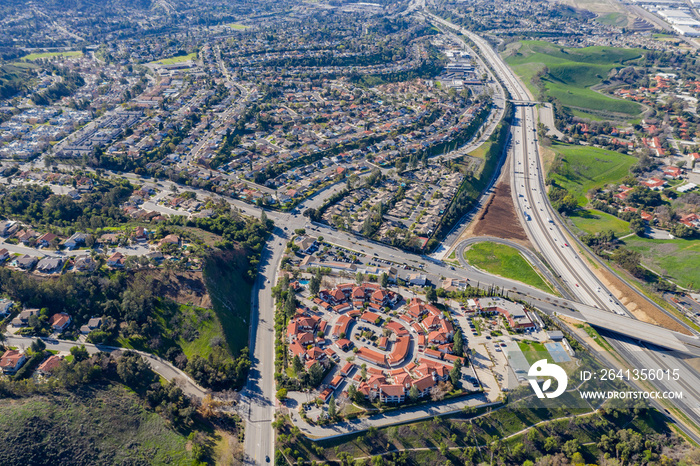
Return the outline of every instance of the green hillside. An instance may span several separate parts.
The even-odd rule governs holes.
[[[577,49],[561,47],[542,41],[522,41],[509,47],[504,54],[505,60],[521,78],[535,96],[540,94],[536,84],[532,82],[536,75],[546,68],[547,72],[540,78],[546,95],[558,99],[564,106],[584,112],[589,111],[595,114],[604,113],[626,117],[637,117],[642,109],[639,104],[606,96],[590,88],[601,83],[612,69],[628,66],[631,62],[641,57],[643,50],[596,46]]]
[[[600,188],[607,184],[616,183],[629,173],[629,169],[636,161],[635,157],[599,148],[556,143],[551,146],[557,154],[557,159],[550,169],[548,176],[557,182],[561,186],[571,192],[577,199],[579,205],[583,206],[587,205],[586,193],[592,188]]]

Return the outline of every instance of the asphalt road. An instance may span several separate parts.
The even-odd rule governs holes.
[[[171,381],[175,380],[185,394],[201,399],[209,392],[195,383],[188,375],[165,360],[157,356],[147,353],[123,348],[64,340],[60,340],[47,338],[41,338],[46,344],[48,350],[65,351],[69,351],[72,347],[84,345],[90,355],[100,352],[105,352],[110,353],[114,351],[134,351],[140,354],[149,364],[152,370],[157,373],[165,379]],[[25,349],[29,347],[37,337],[27,337],[12,335],[7,335],[5,345]]]

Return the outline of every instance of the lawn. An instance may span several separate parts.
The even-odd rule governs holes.
[[[55,52],[37,53],[33,53],[26,56],[22,57],[23,60],[33,61],[39,59],[49,59],[57,57],[74,57],[83,55],[81,51],[69,51],[65,52]]]
[[[561,160],[560,164],[552,164],[555,168],[548,175],[560,185],[571,192],[577,199],[579,205],[584,206],[589,202],[585,195],[591,188],[601,188],[606,185],[618,182],[625,176],[629,174],[629,169],[636,161],[635,157],[599,148],[558,143],[554,143],[551,147],[558,155]]]
[[[547,350],[542,343],[527,340],[518,342],[518,346],[524,355],[527,360],[531,365],[540,360],[544,358],[548,359],[548,361],[552,362],[551,356]]]
[[[185,55],[181,55],[165,59],[158,60],[150,63],[155,64],[167,65],[179,63],[196,59],[197,55],[196,53],[192,53]]]
[[[228,27],[235,30],[245,30],[249,28],[249,26],[244,25],[236,23],[232,23],[227,25],[227,27]]]
[[[648,238],[642,238],[634,236],[623,240],[625,244],[629,249],[640,252],[642,256],[642,263],[656,272],[668,277],[680,286],[696,289],[700,288],[700,241],[679,239],[667,240],[656,240]]]
[[[465,259],[471,264],[487,272],[492,273],[507,278],[514,279],[547,292],[553,292],[546,282],[520,254],[517,250],[509,246],[495,243],[485,242],[472,245],[465,253]]]
[[[593,234],[604,231],[610,230],[614,231],[617,236],[623,236],[630,233],[629,227],[629,223],[614,216],[594,209],[588,210],[580,210],[569,217],[577,228],[586,233]]]
[[[193,460],[187,449],[187,438],[171,429],[162,416],[146,409],[134,394],[122,386],[78,387],[71,392],[15,399],[6,398],[0,401],[0,437],[3,447],[0,451],[0,464],[72,464],[77,465],[100,464],[162,464],[191,465]]]
[[[539,95],[539,91],[531,81],[535,75],[546,68],[548,71],[542,78],[546,93],[550,96],[558,99],[564,106],[584,111],[613,116],[634,117],[640,114],[642,107],[637,103],[610,97],[590,89],[602,82],[613,69],[624,67],[630,62],[642,56],[643,50],[596,46],[583,48],[565,48],[541,41],[523,41],[508,48],[504,56],[505,60],[521,78],[535,96]]]

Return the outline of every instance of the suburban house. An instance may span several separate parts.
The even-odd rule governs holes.
[[[159,247],[161,247],[168,244],[172,244],[176,246],[180,246],[180,238],[175,235],[171,234],[166,236],[163,239],[162,238],[158,244]]]
[[[18,316],[13,319],[11,323],[13,327],[20,327],[27,326],[30,317],[34,315],[39,316],[40,310],[35,308],[33,309],[26,309],[20,312]]]
[[[2,248],[1,250],[0,248],[0,262],[3,262],[7,260],[10,256],[9,252],[6,248]]]
[[[4,299],[0,299],[0,316],[7,316],[11,311],[14,305],[14,302],[10,300]]]
[[[37,245],[43,247],[47,247],[51,246],[52,241],[59,237],[58,236],[52,233],[45,233],[44,235],[40,236],[37,240]]]
[[[96,268],[97,264],[92,257],[86,255],[86,256],[77,257],[74,263],[74,267],[76,271],[84,272],[88,272],[93,270]]]
[[[22,366],[26,361],[26,355],[17,350],[7,350],[0,358],[0,369],[3,374],[15,374]]]
[[[31,270],[38,261],[37,257],[30,256],[26,254],[17,258],[11,263],[20,269],[27,270]]]
[[[70,324],[72,320],[70,316],[66,313],[62,312],[63,313],[58,313],[51,316],[49,320],[49,324],[51,325],[53,330],[57,332],[63,332]]]
[[[85,233],[75,233],[64,242],[64,246],[70,250],[86,245],[86,242],[90,236],[89,234]]]
[[[65,262],[65,258],[55,257],[44,257],[37,263],[36,270],[39,272],[47,274],[52,274],[57,273],[61,271]]]
[[[119,252],[115,252],[114,254],[107,259],[107,265],[111,267],[123,267],[124,265],[125,260],[125,256]]]
[[[5,237],[14,234],[18,230],[19,226],[18,222],[8,220],[0,223],[0,235]]]
[[[100,317],[94,317],[89,320],[87,324],[81,326],[80,331],[81,334],[88,334],[93,330],[98,329],[102,324],[102,318]]]
[[[39,365],[37,369],[37,373],[43,376],[47,376],[51,374],[56,368],[58,368],[63,360],[63,358],[57,355],[52,355],[44,361]]]

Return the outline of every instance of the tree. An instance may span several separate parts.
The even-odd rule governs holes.
[[[292,361],[293,370],[297,375],[303,371],[304,367],[304,366],[299,357],[299,356],[295,355]]]
[[[435,304],[438,300],[437,293],[434,287],[429,287],[426,292],[426,299],[430,302]]]
[[[287,397],[288,392],[286,388],[281,388],[277,391],[276,395],[277,399],[282,400],[286,399]]]
[[[386,273],[382,273],[380,277],[380,285],[382,288],[386,288],[388,285],[388,276]]]
[[[363,283],[364,279],[364,274],[361,272],[357,272],[356,277],[356,281],[357,285],[361,285]]]
[[[561,450],[567,457],[571,458],[574,454],[578,452],[579,448],[579,443],[577,439],[571,439],[573,440],[569,440],[562,446]]]
[[[39,339],[35,339],[32,343],[30,347],[33,353],[39,353],[45,350],[46,349],[46,345],[43,340]]]
[[[543,447],[545,451],[549,452],[553,451],[557,449],[559,444],[558,439],[555,437],[550,436],[545,439],[545,441]]]
[[[309,291],[312,296],[319,294],[321,281],[315,274],[311,279],[309,283]]]
[[[148,373],[150,369],[147,362],[138,354],[131,351],[127,351],[121,356],[117,362],[117,373],[120,378],[126,385],[131,387],[144,384],[149,381],[150,378]]]
[[[329,401],[328,414],[331,419],[335,419],[337,413],[336,412],[336,404],[334,396],[332,394]]]
[[[459,389],[461,386],[461,370],[462,366],[461,362],[458,358],[454,364],[452,369],[451,369],[449,374],[450,380],[452,384],[455,389]]]
[[[463,340],[462,331],[458,329],[454,336],[453,347],[453,352],[457,355],[459,356],[463,356]]]
[[[320,364],[316,363],[311,366],[309,373],[309,382],[311,386],[315,387],[319,385],[323,379],[324,372]]]
[[[79,362],[88,359],[89,355],[87,350],[84,345],[80,345],[82,346],[75,346],[71,347],[70,352],[75,362]]]
[[[293,316],[295,313],[297,305],[295,294],[292,290],[288,290],[284,308],[285,314],[289,317]]]
[[[643,237],[645,233],[646,228],[643,220],[639,217],[635,216],[630,221],[629,225],[630,229],[638,236]]]
[[[361,401],[362,394],[358,391],[354,384],[350,383],[348,387],[348,396],[353,402],[357,402]]]
[[[409,390],[408,396],[410,400],[415,401],[419,398],[420,394],[416,386],[414,385],[413,384]]]

